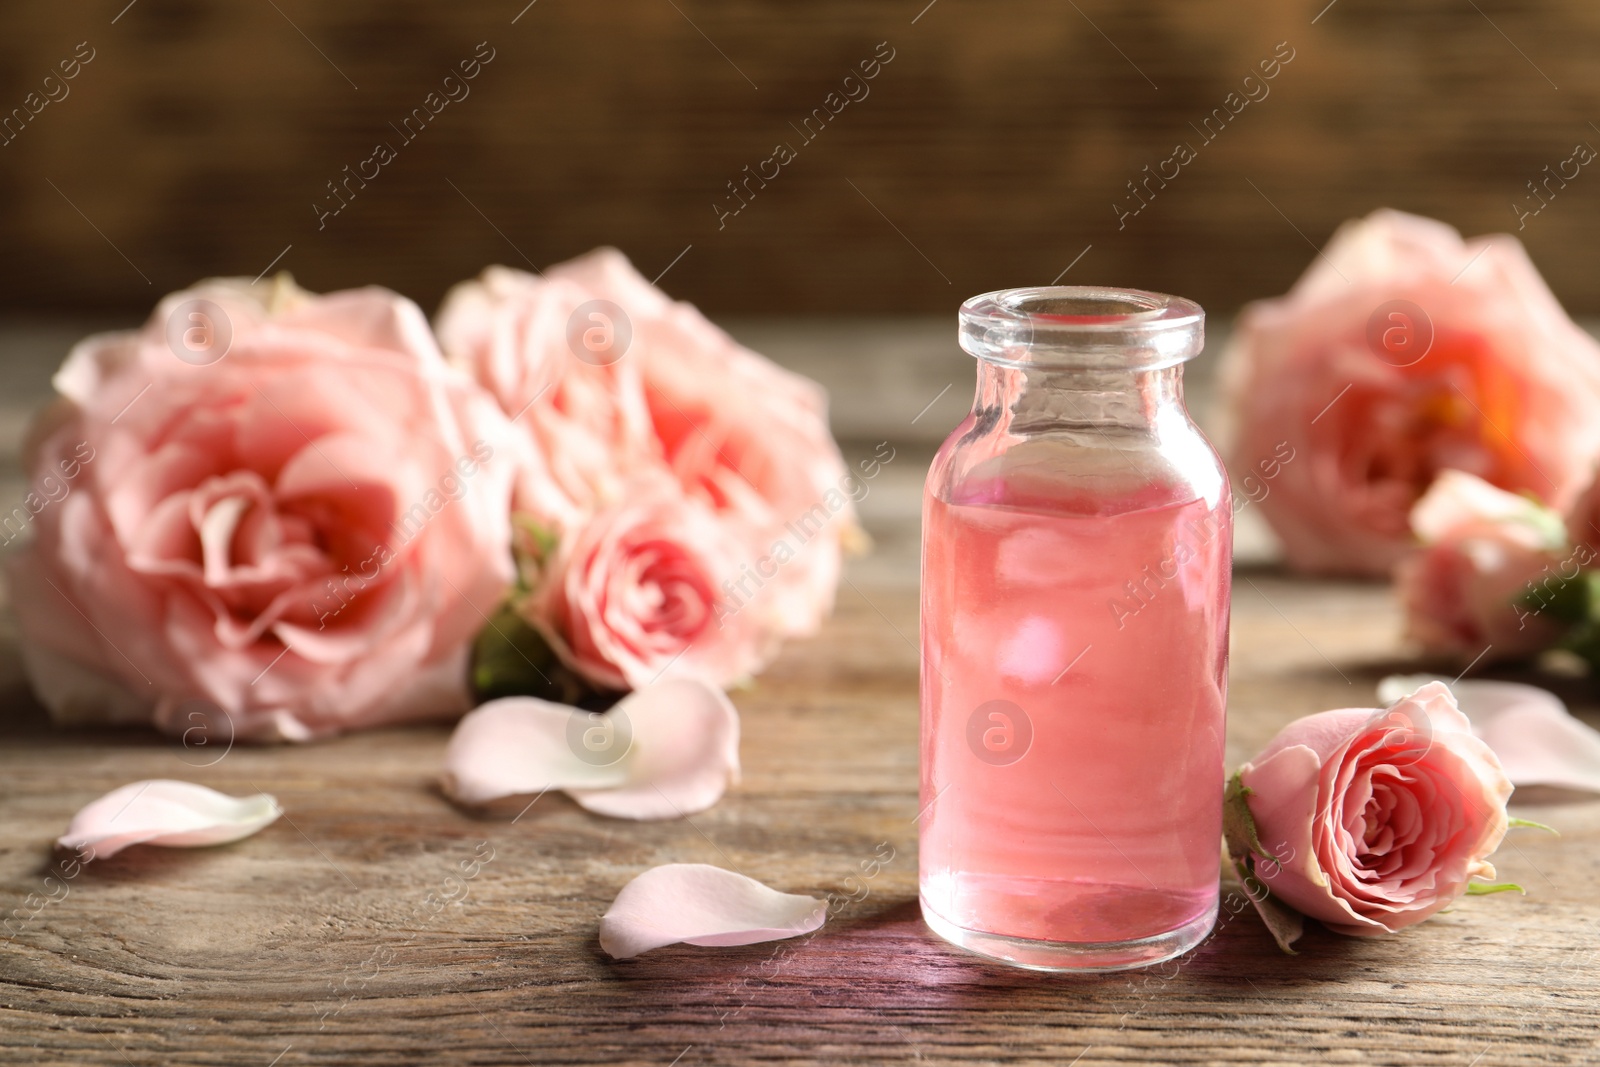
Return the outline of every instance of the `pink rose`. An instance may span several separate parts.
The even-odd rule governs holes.
[[[1563,563],[1564,535],[1561,517],[1524,496],[1508,493],[1462,471],[1444,471],[1413,509],[1411,523],[1425,548],[1400,562],[1395,572],[1396,589],[1406,614],[1407,635],[1430,653],[1452,656],[1463,662],[1488,662],[1526,657],[1553,646],[1563,634],[1564,623],[1544,612],[1534,594],[1544,595],[1543,580],[1558,576]]]
[[[542,628],[566,663],[598,686],[639,689],[670,672],[725,686],[756,671],[768,657],[768,644],[753,613],[742,613],[724,604],[721,589],[745,559],[745,546],[704,502],[685,496],[664,478],[656,484],[636,484],[627,499],[603,511],[561,546],[538,595],[524,607],[531,623]]]
[[[672,301],[635,271],[621,252],[602,248],[536,276],[499,267],[452,290],[437,319],[445,352],[490,389],[544,453],[566,502],[540,502],[526,485],[519,506],[568,527],[581,525],[583,515],[616,503],[632,480],[652,468],[669,469],[680,486],[742,532],[763,574],[723,593],[745,603],[779,636],[811,633],[831,608],[840,570],[841,546],[858,537],[852,498],[861,481],[851,478],[828,431],[825,396],[820,387],[737,344],[689,304]]]
[[[628,310],[640,352],[646,396],[656,433],[671,467],[683,486],[755,534],[764,557],[792,554],[762,591],[767,615],[784,635],[812,634],[831,609],[840,571],[841,545],[859,537],[850,489],[860,484],[849,476],[827,426],[827,396],[816,383],[786,370],[737,343],[687,303],[668,301],[615,250],[603,249],[553,269],[552,275],[573,280]]]
[[[36,541],[9,569],[34,688],[60,719],[147,721],[174,733],[204,726],[218,737],[300,740],[382,722],[458,715],[470,707],[466,668],[469,645],[511,580],[509,509],[511,470],[519,442],[491,398],[442,360],[420,310],[395,294],[374,287],[314,297],[282,282],[257,285],[221,279],[166,297],[143,330],[93,336],[77,345],[54,380],[65,401],[42,421],[29,469],[39,493],[66,484],[36,516]]]
[[[515,507],[561,529],[580,526],[586,516],[618,500],[634,475],[661,463],[661,451],[653,432],[636,359],[613,358],[613,351],[602,346],[578,359],[568,341],[569,321],[593,295],[586,287],[547,274],[543,278],[502,267],[488,267],[479,280],[458,284],[449,292],[437,318],[438,337],[446,354],[488,390],[531,441],[537,463],[525,467],[520,477]],[[605,338],[589,335],[596,344]]]
[[[1431,681],[1385,710],[1352,708],[1319,713],[1291,722],[1239,775],[1261,847],[1255,858],[1255,871],[1277,900],[1345,935],[1372,935],[1395,931],[1429,917],[1461,896],[1473,878],[1493,878],[1495,868],[1487,861],[1509,828],[1505,805],[1513,789],[1492,750],[1474,735],[1446,685]]]
[[[1600,346],[1570,321],[1514,238],[1502,234],[1466,241],[1443,223],[1384,209],[1341,228],[1287,296],[1251,305],[1240,315],[1224,365],[1235,439],[1229,453],[1236,471],[1245,472],[1286,444],[1295,450],[1260,507],[1283,541],[1289,565],[1307,571],[1383,575],[1412,548],[1407,519],[1411,507],[1444,468],[1462,469],[1506,490],[1530,492],[1552,507],[1563,510],[1583,487],[1600,447]]]

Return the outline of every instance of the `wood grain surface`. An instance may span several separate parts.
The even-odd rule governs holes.
[[[555,794],[489,817],[457,810],[436,788],[447,728],[385,730],[303,747],[186,747],[143,732],[56,733],[21,683],[11,623],[0,634],[0,899],[15,935],[0,944],[0,1063],[117,1065],[690,1064],[1403,1064],[1476,1067],[1594,1063],[1600,1056],[1600,800],[1552,793],[1518,795],[1515,814],[1559,827],[1561,837],[1517,830],[1496,858],[1502,874],[1529,892],[1471,899],[1398,937],[1355,940],[1311,928],[1296,958],[1281,956],[1237,893],[1227,897],[1218,930],[1193,954],[1152,971],[1094,977],[1055,977],[996,967],[939,942],[921,925],[916,904],[917,730],[917,499],[930,448],[904,443],[862,504],[877,549],[849,566],[835,616],[818,639],[791,644],[755,688],[734,695],[743,716],[744,780],[719,805],[688,820],[640,824],[596,817]],[[1370,704],[1378,677],[1407,666],[1394,604],[1385,586],[1294,581],[1265,563],[1246,562],[1236,575],[1228,759],[1240,763],[1291,718],[1327,707]],[[855,897],[817,934],[787,942],[728,949],[670,947],[621,963],[600,953],[596,921],[622,885],[649,865],[698,861],[734,868],[784,890]],[[273,792],[287,815],[255,838],[193,851],[135,848],[57,882],[51,844],[80,806],[119,784],[147,777],[182,777],[232,793]],[[1547,678],[1592,725],[1600,721],[1588,682]],[[38,379],[3,370],[19,402]]]
[[[609,0],[340,1],[26,0],[0,12],[0,120],[24,108],[0,140],[0,311],[134,309],[208,274],[256,275],[275,259],[315,290],[382,282],[433,308],[446,286],[493,262],[542,267],[604,243],[624,248],[649,278],[671,265],[667,288],[717,313],[942,311],[970,293],[1065,278],[1181,292],[1221,311],[1284,290],[1341,221],[1385,205],[1436,215],[1472,233],[1519,229],[1515,205],[1540,211],[1519,230],[1560,296],[1579,312],[1600,313],[1592,250],[1600,236],[1600,178],[1569,161],[1578,142],[1600,146],[1600,9],[1587,0],[1077,0]],[[444,83],[483,43],[494,56],[468,84]],[[893,57],[870,81],[845,84],[883,45]],[[58,76],[83,43],[93,58],[67,83]],[[393,161],[364,167],[379,142],[395,150]],[[438,107],[421,130],[404,124],[422,106]],[[1181,143],[1197,158],[1164,166]],[[1264,82],[1261,64],[1294,55]],[[795,158],[762,166],[784,144]]]

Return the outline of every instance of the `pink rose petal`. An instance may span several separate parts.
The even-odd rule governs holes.
[[[1506,527],[1530,549],[1559,549],[1566,541],[1561,515],[1523,494],[1507,492],[1472,474],[1460,470],[1448,469],[1439,473],[1427,491],[1412,508],[1409,521],[1412,531],[1426,544],[1436,543],[1463,528],[1484,524]]]
[[[1289,744],[1244,766],[1240,772],[1242,784],[1258,797],[1283,799],[1281,803],[1253,803],[1251,809],[1266,855],[1257,861],[1256,872],[1270,892],[1298,911],[1357,930],[1382,932],[1382,925],[1360,915],[1336,893],[1318,863],[1315,839],[1319,821],[1317,781],[1321,771],[1321,758],[1316,750],[1304,744]]]
[[[282,811],[273,797],[264,793],[239,799],[193,783],[174,780],[150,780],[131,783],[114,790],[84,807],[73,819],[66,833],[56,841],[59,848],[89,851],[103,859],[129,846],[142,843],[170,847],[197,847],[234,841],[252,835],[278,818]]]
[[[678,942],[704,946],[735,946],[788,938],[820,928],[826,919],[826,901],[805,895],[782,893],[744,875],[705,864],[666,864],[643,872],[624,887],[600,922],[599,937],[602,949],[618,960]]]
[[[737,711],[721,691],[693,678],[670,678],[636,691],[603,716],[531,697],[505,698],[487,703],[464,718],[450,741],[443,778],[445,792],[463,804],[478,805],[503,797],[562,789],[583,807],[607,816],[645,820],[680,817],[712,807],[739,774]],[[598,728],[608,744],[628,744],[614,759],[602,748],[586,749],[585,737]]]
[[[1471,721],[1473,730],[1494,752],[1513,786],[1547,785],[1600,793],[1600,733],[1571,715],[1563,701],[1545,689],[1519,683],[1487,680],[1458,680],[1449,684],[1461,708]],[[1378,684],[1379,701],[1392,702],[1433,677],[1428,675],[1388,676]]]
[[[442,784],[447,793],[462,804],[481,805],[496,799],[582,785],[604,787],[623,784],[627,771],[621,762],[601,766],[578,757],[568,739],[573,716],[586,714],[576,708],[531,697],[508,697],[486,703],[462,718],[448,745]]]
[[[737,711],[722,691],[693,678],[669,678],[630,695],[614,709],[628,717],[633,733],[633,751],[629,756],[628,780],[620,787],[608,790],[576,789],[567,791],[579,804],[595,812],[619,818],[668,819],[709,809],[739,776],[739,723]]]

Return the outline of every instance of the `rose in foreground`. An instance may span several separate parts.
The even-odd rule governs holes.
[[[594,683],[613,689],[640,689],[668,673],[697,676],[722,687],[746,677],[763,665],[771,644],[752,613],[740,613],[724,604],[723,584],[736,577],[747,547],[702,501],[685,496],[666,483],[635,485],[634,497],[601,511],[579,532],[567,538],[551,559],[548,576],[528,608],[564,659]]]
[[[1236,471],[1250,468],[1287,442],[1298,458],[1286,465],[1260,507],[1282,540],[1290,566],[1306,571],[1383,575],[1412,548],[1407,514],[1441,469],[1460,469],[1513,492],[1529,492],[1556,509],[1565,510],[1586,483],[1600,445],[1600,347],[1568,318],[1515,238],[1501,234],[1463,242],[1456,231],[1439,222],[1386,210],[1343,226],[1287,296],[1248,306],[1238,320],[1224,368],[1234,433],[1230,456]]]
[[[1256,835],[1251,847],[1255,871],[1275,899],[1345,935],[1372,935],[1393,932],[1429,917],[1467,892],[1473,879],[1492,879],[1495,870],[1488,860],[1508,830],[1506,803],[1513,789],[1492,750],[1474,734],[1446,685],[1431,681],[1385,710],[1355,708],[1329,711],[1299,719],[1285,727],[1259,755],[1240,770],[1229,803],[1245,804]]]
[[[724,604],[755,625],[744,630],[756,642],[814,632],[831,607],[844,543],[857,536],[849,475],[827,428],[825,395],[818,386],[739,345],[687,303],[673,301],[647,281],[615,249],[600,249],[537,276],[496,266],[450,292],[436,324],[446,353],[487,388],[551,463],[549,476],[523,478],[516,507],[564,537],[623,504],[640,481],[671,480],[679,494],[702,505],[742,546],[714,591]],[[606,662],[579,655],[575,665],[602,686],[631,673],[631,663],[602,654]],[[553,606],[548,595],[524,600],[531,611]],[[567,616],[582,615],[590,605],[568,604]]]
[[[1410,524],[1425,547],[1396,566],[1396,590],[1405,611],[1407,635],[1428,652],[1481,663],[1526,657],[1556,645],[1565,630],[1564,621],[1541,609],[1539,597],[1546,579],[1559,579],[1563,568],[1566,539],[1562,517],[1526,496],[1506,492],[1462,471],[1444,471],[1413,509]]]
[[[36,485],[70,476],[69,490],[38,512],[36,540],[10,567],[11,588],[33,686],[59,719],[149,721],[170,732],[206,731],[210,738],[301,739],[381,722],[458,715],[470,707],[466,669],[468,645],[511,581],[509,500],[516,439],[492,399],[443,361],[421,312],[408,301],[377,287],[314,297],[281,280],[267,285],[218,280],[166,297],[143,330],[89,337],[75,348],[54,381],[63,399],[39,421],[29,466]]]

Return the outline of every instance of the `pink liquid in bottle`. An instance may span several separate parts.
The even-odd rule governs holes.
[[[1187,484],[1131,484],[1125,492],[1089,494],[1013,470],[993,478],[968,477],[945,489],[955,499],[939,499],[933,477],[924,503],[921,842],[921,898],[925,918],[944,938],[1024,966],[1079,969],[1115,968],[1153,962],[1191,948],[1209,929],[1217,908],[1231,546],[1231,505],[1225,483],[1202,498]]]

